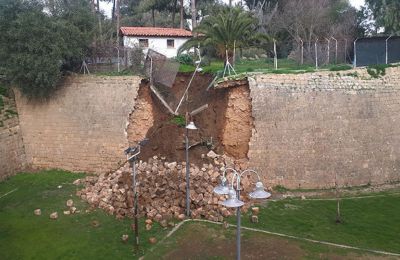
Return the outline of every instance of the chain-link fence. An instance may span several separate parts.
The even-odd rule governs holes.
[[[379,37],[359,38],[354,41],[354,64],[356,67],[372,65],[377,64],[388,64],[393,63],[400,62],[400,36],[387,36],[383,37]]]
[[[347,39],[337,39],[332,37],[330,38],[325,38],[314,41],[309,42],[305,42],[299,39],[295,45],[294,50],[290,53],[289,58],[296,60],[300,64],[315,64],[315,66],[319,67],[331,64],[342,64],[351,62],[352,58],[351,56],[352,50],[351,40]]]
[[[143,73],[143,68],[144,54],[143,49],[138,47],[132,48],[119,47],[111,46],[105,46],[101,47],[93,48],[91,53],[86,57],[85,62],[87,68],[90,73],[118,72],[120,72],[128,69],[136,73],[141,74]]]

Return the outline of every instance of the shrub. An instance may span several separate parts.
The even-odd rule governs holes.
[[[367,67],[367,71],[369,75],[373,78],[378,78],[386,75],[386,71],[385,71],[387,67],[389,67],[388,65],[384,64],[379,64],[375,65],[371,65]]]
[[[329,70],[332,71],[339,71],[348,70],[352,69],[352,66],[345,64],[341,64],[343,65],[336,65],[330,68]]]
[[[171,123],[176,125],[180,127],[185,127],[186,125],[186,121],[184,116],[180,115],[176,116],[174,116],[170,121]]]
[[[132,71],[135,73],[143,73],[143,69],[144,55],[143,50],[142,48],[138,46],[135,46],[130,50],[129,55],[130,55],[129,57]]]
[[[187,65],[191,65],[193,64],[193,60],[192,56],[191,56],[188,54],[181,54],[177,56],[176,59],[179,63]]]

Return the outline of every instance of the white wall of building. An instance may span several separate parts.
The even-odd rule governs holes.
[[[124,35],[123,40],[124,47],[128,47],[132,48],[138,46],[139,46],[139,39],[148,39],[149,44],[148,48],[142,48],[144,49],[144,53],[147,54],[147,50],[150,48],[164,55],[169,58],[176,57],[178,49],[190,38],[178,37],[145,37],[129,36],[125,36]],[[167,44],[167,40],[171,39],[175,40],[174,41],[174,47],[168,47]]]

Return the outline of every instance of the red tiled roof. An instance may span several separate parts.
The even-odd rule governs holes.
[[[192,37],[192,32],[184,29],[174,28],[170,28],[150,27],[121,27],[120,30],[122,34],[122,35],[131,36],[158,36],[177,37]]]

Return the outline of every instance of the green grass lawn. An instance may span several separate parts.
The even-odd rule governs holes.
[[[232,227],[227,229],[224,228],[220,225],[198,222],[187,222],[168,239],[163,241],[149,251],[146,255],[145,259],[149,260],[166,259],[235,259],[236,255],[236,229]],[[396,259],[393,257],[388,257],[364,251],[347,249],[288,238],[279,237],[274,235],[245,230],[241,231],[241,255],[242,259],[350,259]]]
[[[74,195],[78,188],[71,183],[76,179],[84,176],[84,174],[77,174],[60,171],[46,171],[39,174],[19,174],[6,181],[0,183],[0,259],[126,259],[141,255],[149,248],[148,237],[155,236],[158,240],[167,232],[156,223],[150,231],[144,231],[143,219],[141,222],[140,238],[142,243],[139,252],[135,251],[133,245],[134,241],[130,225],[133,221],[129,219],[121,220],[116,220],[114,216],[107,215],[101,210],[93,210],[85,212],[89,206]],[[63,211],[68,209],[65,204],[71,197],[80,213],[72,215],[63,215]],[[55,211],[60,215],[57,220],[50,220],[48,215]],[[129,234],[129,241],[125,244],[121,240],[122,234]],[[35,216],[33,212],[36,208],[41,208],[42,216]],[[92,222],[96,220],[100,225],[96,228]],[[17,188],[17,190],[3,197],[3,195]],[[61,189],[57,188],[61,184]]]
[[[400,194],[397,192],[390,193],[386,192],[374,194],[382,196],[359,199],[345,199],[341,200],[341,212],[343,223],[339,224],[335,224],[336,210],[336,201],[332,200],[309,200],[289,199],[278,201],[269,202],[261,208],[259,219],[259,223],[255,224],[250,222],[250,215],[243,216],[243,225],[251,227],[281,233],[317,240],[321,240],[331,242],[369,249],[386,251],[396,253],[400,253]],[[230,222],[235,223],[235,219],[231,218]]]
[[[283,74],[292,73],[296,73],[315,72],[315,65],[305,64],[301,65],[294,61],[289,59],[278,59],[278,68],[276,71],[274,68],[274,63],[273,59],[260,59],[258,60],[245,60],[239,61],[235,64],[234,68],[237,73],[256,72],[270,73]],[[202,66],[203,73],[212,73],[214,74],[223,72],[224,68],[224,61],[213,61],[207,66]],[[330,65],[323,66],[319,69],[335,71],[346,70],[353,68],[349,65],[343,64],[336,65],[332,64]],[[182,72],[190,72],[194,71],[195,66],[182,64],[181,63],[179,71]]]
[[[120,259],[137,258],[143,254],[151,259],[156,259],[161,255],[179,256],[182,252],[186,254],[193,253],[194,259],[200,259],[203,253],[213,259],[230,258],[235,250],[234,229],[224,230],[220,225],[196,226],[185,224],[182,233],[154,246],[148,243],[149,237],[154,236],[160,241],[169,230],[163,229],[156,223],[150,231],[144,231],[143,219],[141,219],[140,232],[141,246],[139,251],[134,250],[130,219],[118,220],[98,209],[91,209],[74,194],[80,188],[71,183],[76,179],[85,175],[52,170],[34,174],[20,174],[0,183],[0,259]],[[271,201],[261,207],[258,224],[250,223],[250,214],[243,214],[243,226],[317,240],[320,240],[368,249],[400,253],[400,200],[399,189],[388,192],[378,193],[379,197],[356,199],[347,198],[342,200],[341,207],[343,224],[335,224],[336,202],[331,200],[308,200],[288,199],[277,201]],[[269,244],[276,245],[270,250],[261,250],[260,254],[277,259],[286,253],[299,254],[305,258],[334,258],[338,255],[345,255],[349,260],[367,252],[339,249],[316,244],[245,231],[243,236],[244,244],[267,248]],[[71,197],[80,213],[72,215],[63,215],[63,211],[68,209],[65,204]],[[56,221],[49,219],[49,214],[55,211],[59,212],[59,217]],[[130,239],[126,244],[121,241],[122,234],[130,234]],[[187,241],[203,250],[188,250]],[[37,207],[42,209],[42,216],[36,216],[32,213]],[[97,221],[100,225],[95,227],[92,221]],[[235,223],[235,218],[230,218],[228,222]],[[271,250],[279,255],[269,255]],[[223,253],[225,247],[229,254]],[[207,228],[211,228],[211,232],[207,232]],[[280,252],[277,248],[283,248]]]

